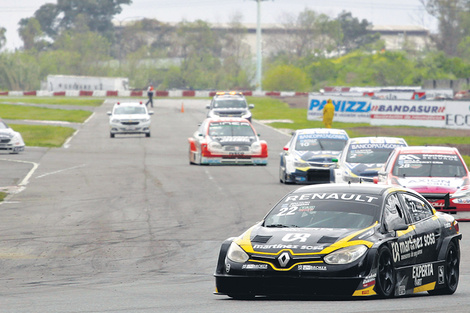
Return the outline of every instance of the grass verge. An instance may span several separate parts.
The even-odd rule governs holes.
[[[16,131],[20,132],[22,136],[26,146],[49,147],[61,147],[70,136],[72,136],[75,131],[75,129],[68,127],[57,126],[43,125],[35,125],[13,124],[8,125]]]
[[[0,104],[8,104],[15,103],[20,104],[24,103],[31,104],[38,104],[61,105],[66,105],[89,106],[99,106],[103,103],[104,99],[102,98],[89,98],[79,97],[75,98],[71,97],[29,97],[25,96],[23,97],[13,98],[8,96],[0,97]]]

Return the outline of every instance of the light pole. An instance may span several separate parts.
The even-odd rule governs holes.
[[[268,1],[266,0],[255,0],[257,3],[257,19],[256,40],[257,57],[256,76],[256,90],[261,91],[262,89],[262,47],[261,20],[261,2],[264,1]]]

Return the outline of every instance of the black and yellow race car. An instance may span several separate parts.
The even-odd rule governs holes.
[[[250,298],[260,295],[328,295],[393,297],[426,291],[431,294],[453,294],[457,289],[459,278],[460,251],[459,242],[461,238],[457,221],[449,214],[438,212],[420,195],[412,190],[385,185],[357,184],[324,184],[301,187],[287,194],[264,218],[238,237],[227,239],[221,246],[215,273],[216,293],[236,298]]]

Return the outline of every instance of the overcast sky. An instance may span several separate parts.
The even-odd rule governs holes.
[[[361,19],[366,19],[375,25],[412,25],[423,26],[434,32],[436,27],[435,19],[426,14],[419,0],[292,0],[266,0],[261,3],[261,23],[275,23],[281,21],[286,14],[296,16],[306,8],[335,17],[343,10],[352,12],[353,16]],[[237,14],[241,15],[243,23],[256,23],[257,7],[255,0],[133,0],[133,4],[122,6],[123,12],[116,19],[122,21],[144,18],[153,18],[163,22],[178,22],[182,20],[193,21],[199,19],[213,23],[221,23],[228,22]],[[18,34],[18,22],[23,18],[32,17],[37,9],[45,3],[58,3],[54,0],[0,0],[0,26],[7,28],[7,49],[11,50],[23,46]]]

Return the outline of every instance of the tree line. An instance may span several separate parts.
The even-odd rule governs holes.
[[[218,28],[202,20],[192,22],[184,21],[174,24],[165,23],[152,19],[144,19],[136,21],[113,21],[114,16],[122,12],[122,6],[131,4],[132,0],[111,0],[98,2],[93,0],[60,0],[55,4],[49,3],[42,6],[29,18],[22,19],[19,24],[19,35],[23,42],[21,50],[0,52],[0,90],[35,90],[40,88],[40,82],[51,74],[121,77],[128,77],[133,88],[142,89],[150,83],[159,89],[240,89],[249,90],[254,88],[255,60],[248,46],[243,39],[247,36],[247,30],[241,22],[242,18],[240,14],[233,16],[227,28]],[[274,90],[313,91],[328,85],[361,86],[420,85],[425,79],[453,79],[470,77],[470,0],[420,0],[427,11],[438,19],[439,32],[432,35],[432,41],[424,51],[417,51],[412,44],[405,42],[400,51],[386,51],[384,42],[379,35],[370,33],[371,23],[364,19],[360,20],[345,10],[335,18],[307,9],[296,16],[282,16],[282,31],[289,35],[264,41],[264,46],[270,48],[264,56],[263,90]],[[6,46],[5,28],[0,28],[0,47]]]

